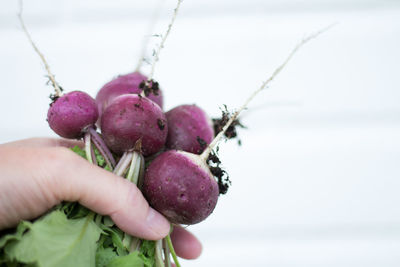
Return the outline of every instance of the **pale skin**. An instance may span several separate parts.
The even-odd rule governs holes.
[[[121,229],[131,235],[151,240],[157,240],[166,236],[170,228],[169,222],[160,214],[149,206],[142,194],[135,185],[124,179],[91,164],[67,148],[76,145],[82,145],[80,142],[60,139],[44,138],[33,138],[0,145],[0,231],[17,225],[20,220],[29,220],[38,217],[62,201],[77,201],[97,213],[110,216]],[[176,227],[171,236],[176,252],[181,257],[187,259],[195,259],[201,254],[202,246],[195,236],[181,227]]]

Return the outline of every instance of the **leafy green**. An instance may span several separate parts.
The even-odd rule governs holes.
[[[81,205],[77,202],[65,202],[61,204],[58,209],[64,212],[66,215],[68,219],[77,219],[85,217],[90,213],[90,210],[85,207]]]
[[[96,147],[94,147],[94,151],[97,163],[98,166],[103,168],[106,170],[111,171],[110,167],[107,165],[106,161],[102,155]],[[78,146],[74,146],[71,150],[82,157],[86,159],[87,159],[85,150],[84,150]]]
[[[117,257],[118,257],[117,253],[111,248],[106,248],[104,249],[102,248],[98,250],[96,254],[96,267],[106,267],[110,262],[112,260]]]
[[[141,245],[140,248],[140,257],[142,258],[145,267],[150,267],[154,266],[155,262],[155,249],[156,243],[155,241],[143,240]]]
[[[111,227],[115,225],[111,218],[108,216],[104,216],[103,218],[103,222],[105,226]]]
[[[85,150],[81,149],[79,146],[75,146],[71,148],[72,151],[84,158],[87,159]]]
[[[103,166],[107,163],[106,162],[104,158],[98,150],[96,147],[94,150],[97,162],[99,166]]]
[[[140,256],[138,251],[134,251],[136,252],[133,252],[128,255],[121,257],[115,258],[108,263],[107,267],[143,267],[144,265],[142,258]]]
[[[140,252],[139,257],[142,259],[144,267],[153,267],[155,264],[155,259],[154,257],[150,258],[145,256],[141,253]]]
[[[4,248],[7,243],[13,241],[20,240],[25,231],[29,228],[31,224],[29,222],[25,222],[25,221],[21,223],[20,223],[17,228],[15,233],[11,234],[8,234],[0,238],[0,249]]]
[[[77,267],[86,267],[95,266],[95,255],[97,246],[96,243],[99,238],[102,231],[93,221],[92,214],[80,219],[69,220],[64,213],[58,210],[56,210],[30,225],[28,230],[18,242],[10,242],[5,248],[5,253],[9,259],[23,263],[36,263],[38,267],[49,267],[53,266],[64,267],[72,266]]]
[[[123,232],[119,229],[117,228],[113,228],[102,225],[102,230],[110,236],[112,241],[112,245],[116,250],[119,256],[124,256],[128,254],[128,250],[127,249],[124,245],[122,241],[123,236]]]
[[[11,234],[7,234],[0,238],[0,266],[4,266],[1,264],[8,264],[5,266],[18,266],[16,265],[18,264],[13,261],[9,261],[7,256],[5,253],[4,248],[9,244],[13,242],[17,242],[21,239],[23,235],[27,230],[30,226],[30,222],[26,222],[22,221],[18,226],[15,233]]]

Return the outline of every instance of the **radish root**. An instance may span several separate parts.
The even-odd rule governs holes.
[[[155,70],[156,63],[159,61],[160,52],[161,50],[164,46],[166,40],[169,35],[173,25],[176,19],[180,6],[183,1],[184,0],[178,0],[178,2],[176,7],[174,10],[173,16],[166,32],[163,36],[162,34],[162,39],[160,44],[157,48],[157,49],[154,53],[154,61],[151,67],[151,71],[149,76],[148,78],[148,82],[150,82],[153,78]]]
[[[208,146],[200,156],[204,161],[206,161],[211,152],[217,145],[223,137],[226,131],[229,127],[238,117],[243,110],[247,108],[248,104],[254,99],[256,95],[266,88],[282,70],[292,58],[297,51],[305,44],[311,40],[314,39],[334,26],[336,24],[332,24],[304,38],[295,46],[287,57],[279,67],[275,69],[272,75],[266,80],[262,84],[257,90],[253,92],[250,96],[244,103],[237,111],[233,113],[229,120],[218,134]]]
[[[145,56],[149,41],[157,20],[158,20],[160,13],[161,8],[164,1],[165,0],[159,0],[159,2],[154,11],[151,19],[146,32],[148,33],[148,34],[144,36],[142,40],[141,51],[139,59],[136,67],[135,70],[137,72],[139,71],[142,65],[145,60]]]
[[[49,65],[46,60],[44,56],[38,48],[32,38],[26,27],[22,16],[23,10],[23,0],[19,0],[19,11],[17,15],[19,19],[20,23],[25,34],[29,40],[35,51],[38,54],[42,61],[48,74],[48,76],[51,82],[53,87],[55,90],[55,96],[60,97],[62,94],[62,89],[58,84],[55,79],[55,77],[51,71]]]

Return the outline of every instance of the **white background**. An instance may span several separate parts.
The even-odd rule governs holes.
[[[238,148],[234,142],[221,146],[221,156],[233,182],[227,195],[221,197],[214,213],[204,222],[189,228],[202,240],[204,247],[203,255],[197,261],[183,261],[183,266],[378,266],[400,266],[400,74],[400,3],[396,1],[303,1],[287,0],[283,1],[239,0],[231,1],[185,0],[156,70],[156,77],[164,90],[166,110],[183,103],[195,103],[207,110],[210,116],[217,116],[223,103],[234,109],[272,73],[302,37],[334,22],[339,22],[335,27],[304,47],[275,81],[250,106],[241,121],[249,128],[240,132],[243,146]],[[138,59],[141,43],[156,1],[61,1],[39,0],[25,2],[25,19],[34,39],[47,58],[58,81],[66,90],[84,90],[94,96],[99,88],[116,75],[132,71]],[[3,0],[0,4],[0,143],[33,136],[54,136],[45,120],[52,88],[46,85],[45,70],[23,34],[16,18],[17,1]],[[176,1],[164,1],[160,18],[154,33],[161,33],[165,30]],[[154,38],[148,54],[159,40]]]

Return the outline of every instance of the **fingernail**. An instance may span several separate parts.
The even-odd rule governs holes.
[[[166,218],[156,211],[154,209],[150,208],[146,220],[147,226],[154,232],[161,237],[160,238],[160,239],[166,236],[169,232],[170,228],[170,224]]]

